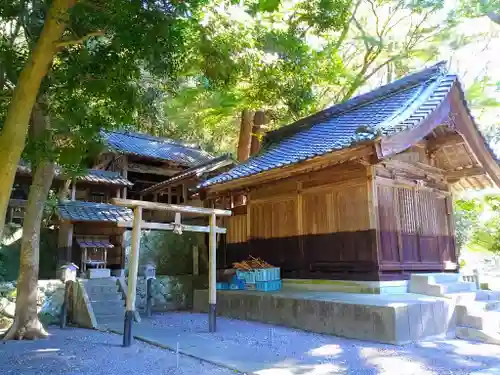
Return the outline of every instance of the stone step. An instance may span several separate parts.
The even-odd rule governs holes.
[[[117,282],[116,278],[112,277],[108,277],[110,278],[92,279],[86,279],[84,280],[85,284],[95,286],[100,286],[115,285],[118,283]]]
[[[116,285],[100,286],[102,285],[93,285],[87,286],[86,284],[85,288],[87,292],[88,295],[105,294],[109,294],[118,293],[118,286]]]
[[[125,308],[124,301],[106,301],[102,302],[92,302],[92,308],[95,315],[112,315],[119,314],[123,315]]]
[[[462,327],[460,326],[456,328],[456,336],[461,339],[463,339],[482,342],[491,344],[500,345],[500,335],[498,332],[494,332],[477,329],[469,327]]]

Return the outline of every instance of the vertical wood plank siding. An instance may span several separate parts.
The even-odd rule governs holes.
[[[377,186],[379,203],[380,247],[379,252],[382,270],[406,271],[417,270],[445,270],[445,262],[456,262],[454,234],[449,224],[451,212],[447,208],[449,197],[434,191],[401,186],[395,186],[378,182]]]
[[[334,167],[253,188],[249,195],[249,203],[245,210],[238,208],[228,220],[227,246],[222,255],[226,266],[252,255],[282,268],[284,277],[371,280],[407,278],[410,271],[444,271],[446,262],[456,262],[454,237],[449,199],[445,194],[398,183],[393,179],[376,177],[374,170],[358,164]]]
[[[229,218],[227,240],[227,265],[251,255],[262,258],[271,263],[282,268],[285,277],[351,278],[345,274],[358,271],[374,273],[368,278],[375,278],[377,263],[375,228],[370,228],[370,221],[368,205],[368,189],[366,167],[359,165],[350,165],[317,172],[259,187],[251,191],[247,214],[236,214]]]

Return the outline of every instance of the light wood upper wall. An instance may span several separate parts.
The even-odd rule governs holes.
[[[228,226],[227,243],[242,243],[251,238],[278,238],[314,234],[323,234],[339,232],[365,230],[370,228],[370,223],[368,203],[368,195],[367,170],[365,166],[358,164],[345,164],[263,185],[250,190],[248,207],[245,214],[235,215],[228,219]]]

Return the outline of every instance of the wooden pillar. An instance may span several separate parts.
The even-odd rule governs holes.
[[[188,191],[187,186],[186,184],[182,184],[182,190],[183,202],[184,204],[187,203],[188,199]]]
[[[209,247],[209,311],[209,332],[216,332],[216,243],[216,215],[212,214],[210,217]]]
[[[64,249],[65,255],[64,253],[65,262],[72,262],[72,255],[73,233],[73,224],[70,222],[64,221],[59,224],[58,239],[58,249]]]
[[[167,193],[168,195],[167,200],[168,204],[171,204],[172,202],[172,188],[170,187],[167,188]]]
[[[132,323],[135,311],[136,290],[138,271],[140,241],[141,233],[142,211],[142,207],[134,207],[134,215],[132,233],[132,243],[129,264],[128,291],[126,301],[126,307],[124,329],[123,346],[128,347],[131,345],[132,337]]]
[[[198,276],[199,274],[199,255],[198,246],[194,245],[193,248],[193,274],[194,276]]]
[[[121,190],[122,189],[117,189],[116,194],[116,198],[120,198]]]
[[[122,176],[126,179],[128,179],[128,160],[126,155],[122,155],[123,161]],[[127,197],[127,187],[125,187],[124,186],[122,195],[123,199],[126,199]]]

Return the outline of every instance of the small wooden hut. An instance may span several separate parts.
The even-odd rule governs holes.
[[[411,272],[454,272],[458,270],[451,193],[467,189],[480,189],[499,186],[500,171],[497,161],[477,128],[470,114],[457,76],[447,73],[444,62],[431,67],[267,134],[261,152],[230,170],[199,185],[202,196],[213,205],[232,208],[234,216],[228,218],[226,244],[218,260],[221,267],[246,258],[251,254],[282,268],[282,276],[291,278],[377,281],[407,279]],[[245,201],[246,205],[235,207],[236,201]],[[234,199],[245,195],[247,200]]]

